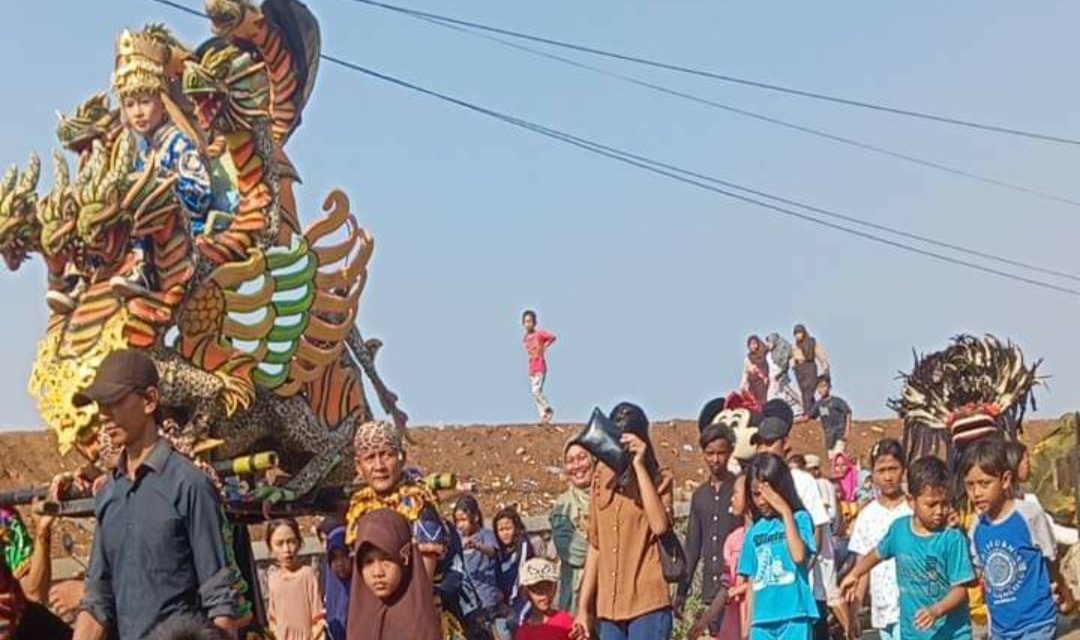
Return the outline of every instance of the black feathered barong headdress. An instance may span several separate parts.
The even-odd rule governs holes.
[[[955,337],[946,349],[923,356],[916,354],[914,368],[910,374],[901,374],[904,386],[901,397],[888,400],[888,405],[904,420],[904,445],[910,459],[932,454],[952,461],[955,448],[996,431],[1013,440],[1021,432],[1023,418],[1029,406],[1035,410],[1033,388],[1041,382],[1036,372],[1041,360],[1028,367],[1020,348],[1010,342],[1003,343],[990,334],[980,338],[965,334]]]

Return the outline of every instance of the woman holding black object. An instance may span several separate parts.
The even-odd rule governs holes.
[[[648,420],[641,408],[628,403],[621,403],[611,412],[610,420],[617,426],[626,461],[623,469],[615,469],[605,462],[598,463],[593,483],[588,524],[589,544],[573,637],[577,639],[622,640],[664,640],[670,638],[673,621],[669,584],[665,578],[661,560],[660,539],[672,529],[672,482],[670,473],[660,467],[648,436]],[[593,622],[598,620],[598,635],[593,635]]]

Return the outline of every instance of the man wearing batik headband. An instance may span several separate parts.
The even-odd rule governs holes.
[[[149,27],[141,32],[124,31],[118,39],[116,49],[116,65],[113,77],[113,87],[120,99],[124,126],[138,141],[138,155],[132,170],[143,172],[150,162],[155,162],[162,176],[177,175],[175,194],[189,218],[192,234],[201,232],[213,199],[209,169],[197,143],[198,131],[188,121],[169,94],[170,72],[176,73],[181,49],[170,45],[171,36],[160,27]],[[144,295],[154,287],[145,264],[150,246],[146,239],[135,241],[135,248],[142,259],[130,278],[116,278],[110,283],[120,295],[136,296]]]
[[[421,552],[426,569],[433,580],[436,600],[442,613],[444,636],[448,639],[465,636],[459,624],[467,612],[462,612],[460,604],[463,576],[454,559],[460,559],[461,545],[454,528],[445,524],[439,514],[437,496],[420,480],[406,478],[405,470],[406,457],[401,435],[395,426],[381,420],[361,424],[354,437],[355,462],[358,479],[364,486],[352,495],[347,515],[346,543],[351,547],[357,544],[356,525],[365,514],[384,508],[392,509],[404,517],[413,528],[413,536]]]

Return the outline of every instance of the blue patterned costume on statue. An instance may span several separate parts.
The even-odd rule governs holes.
[[[148,138],[138,137],[138,154],[134,166],[135,171],[143,171],[152,152],[157,152],[157,164],[160,171],[166,175],[176,174],[178,178],[175,189],[178,198],[189,217],[193,236],[202,233],[207,215],[213,203],[210,173],[195,144],[188,138],[171,122],[165,122]]]

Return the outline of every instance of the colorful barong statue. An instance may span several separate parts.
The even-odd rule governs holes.
[[[127,348],[148,349],[161,371],[163,405],[186,417],[179,430],[195,451],[226,459],[273,446],[291,475],[287,491],[299,496],[321,484],[347,482],[354,427],[374,418],[362,386],[365,375],[397,429],[405,429],[407,418],[375,370],[374,358],[381,342],[362,338],[356,326],[374,240],[358,223],[342,190],[331,191],[313,222],[304,228],[291,187],[299,176],[284,150],[315,84],[320,47],[318,22],[298,0],[266,0],[260,8],[244,0],[209,0],[206,7],[215,35],[199,46],[186,48],[161,24],[119,34],[112,85],[119,102],[115,109],[105,94],[94,95],[59,123],[59,146],[76,156],[74,172],[61,150],[53,153],[54,184],[39,195],[40,162],[33,155],[24,172],[14,168],[0,180],[0,253],[11,270],[36,253],[47,263],[49,318],[28,387],[46,424],[56,433],[62,451],[77,447],[92,457],[101,434],[98,408],[74,408],[70,398],[88,385],[98,364],[110,351]]]

